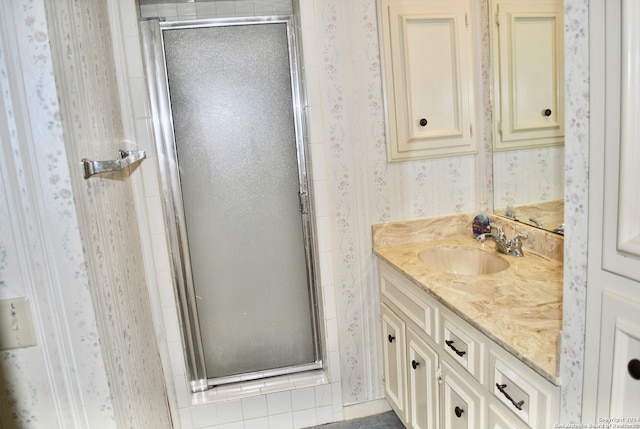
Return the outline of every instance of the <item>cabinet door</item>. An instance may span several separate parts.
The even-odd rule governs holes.
[[[405,338],[405,324],[394,312],[383,304],[382,310],[383,358],[385,383],[385,391],[386,397],[396,413],[403,422],[407,422],[407,406],[405,388],[406,384],[405,379],[405,347],[406,343]]]
[[[564,144],[564,95],[562,0],[543,2],[504,2],[499,0],[492,3],[493,35],[492,41],[494,69],[494,87],[497,91],[495,101],[496,117],[494,146],[496,150],[508,150],[520,147],[546,146]]]
[[[429,0],[417,2],[410,0],[378,0],[379,10],[387,122],[387,142],[390,161],[457,155],[477,152],[477,145],[472,128],[475,116],[474,99],[474,64],[470,9],[470,2],[466,0]]]
[[[438,381],[436,375],[438,359],[437,353],[415,332],[409,328],[407,333],[408,351],[407,361],[408,365],[408,388],[410,425],[414,429],[438,429]]]
[[[481,393],[479,385],[472,379],[463,376],[455,372],[449,364],[443,360],[441,363],[442,374],[440,418],[442,429],[470,429],[472,428],[481,429],[485,427],[485,419],[484,404],[485,400]]]

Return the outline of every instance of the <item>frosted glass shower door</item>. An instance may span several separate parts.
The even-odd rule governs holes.
[[[272,374],[271,370],[317,363],[318,359],[311,276],[307,214],[302,211],[300,195],[306,189],[301,142],[297,141],[295,94],[293,88],[287,23],[276,22],[247,25],[208,26],[163,29],[164,48],[178,170],[191,271],[207,378],[220,380],[248,373]]]

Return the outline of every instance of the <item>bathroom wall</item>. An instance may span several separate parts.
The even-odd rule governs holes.
[[[373,223],[402,219],[475,211],[477,200],[484,200],[491,194],[490,135],[482,129],[480,155],[390,164],[386,159],[375,0],[334,1],[317,0],[313,2],[302,2],[303,16],[302,26],[305,60],[310,86],[309,90],[313,173],[322,256],[322,278],[325,309],[329,311],[328,326],[330,351],[339,355],[342,400],[345,405],[360,404],[383,397],[378,338],[378,294],[374,259],[371,255],[369,226]],[[235,1],[148,5],[142,7],[143,16],[164,16],[168,19],[189,19],[250,13],[259,1]],[[487,82],[489,75],[488,58],[479,56],[479,81]],[[543,161],[538,160],[531,173],[521,170],[523,177],[545,177]],[[487,51],[488,43],[488,28],[477,27],[478,41]],[[170,305],[163,308],[169,326],[177,324],[170,312],[174,303],[167,299]],[[586,22],[580,16],[569,31],[583,32]],[[478,0],[475,13],[486,18],[486,3]],[[479,87],[479,99],[489,100],[489,87]],[[489,123],[491,111],[480,102],[484,122]],[[548,150],[543,156],[560,157],[557,150]],[[183,366],[177,364],[173,371],[183,375]],[[183,400],[181,409],[184,417],[187,409]],[[160,225],[155,233],[162,234]],[[169,344],[173,351],[178,345]],[[575,144],[571,150],[580,151]],[[177,379],[176,385],[185,382]],[[568,412],[575,415],[575,409]]]
[[[258,398],[198,405],[187,398],[177,317],[169,310],[174,308],[161,216],[156,216],[160,198],[151,159],[132,178],[134,189],[147,192],[142,199],[134,196],[136,208],[150,211],[141,221],[141,242],[145,259],[153,262],[145,267],[148,284],[158,287],[151,296],[159,342],[169,348],[169,398],[178,405],[181,427],[258,427],[262,422],[281,429],[308,422],[321,422],[343,417],[342,403],[353,404],[381,397],[379,358],[376,351],[377,291],[369,240],[369,223],[474,210],[476,197],[484,192],[482,184],[475,180],[477,159],[470,157],[389,165],[385,163],[374,1],[304,0],[303,30],[310,89],[313,172],[320,231],[322,287],[332,384],[264,395]],[[32,301],[38,335],[46,342],[33,348],[0,353],[3,379],[2,426],[51,427],[60,419],[73,418],[77,427],[115,427],[89,294],[77,224],[52,75],[43,2],[36,0],[2,2],[3,25],[0,31],[0,87],[2,91],[2,200],[0,229],[0,297],[28,296]],[[586,265],[586,199],[588,187],[588,0],[565,0],[567,97],[565,284],[565,312],[561,364],[563,386],[562,421],[578,421],[581,403]],[[120,76],[120,92],[131,102],[123,108],[124,134],[138,145],[148,147],[149,127],[140,52],[115,46],[117,70],[125,69],[129,76]],[[137,44],[136,9],[133,0],[108,1],[113,24],[122,30],[122,40],[128,46]],[[16,142],[13,121],[25,122],[35,135],[29,148],[8,147],[6,141]],[[7,60],[7,48],[15,34],[19,61]],[[22,67],[24,81],[15,78],[7,64]],[[70,331],[60,336],[59,325]],[[43,260],[50,272],[43,275]],[[70,373],[69,358],[76,364]]]
[[[102,3],[81,4],[61,1],[13,0],[0,3],[0,134],[1,140],[0,197],[0,298],[27,297],[34,316],[36,346],[0,352],[0,426],[7,429],[62,428],[170,427],[169,413],[142,264],[136,224],[127,172],[115,179],[94,178],[84,181],[80,158],[113,159],[123,144],[120,110],[106,6]]]
[[[0,299],[27,297],[33,315],[37,346],[0,352],[0,427],[8,429],[55,428],[70,427],[115,428],[116,424],[90,291],[87,269],[78,228],[78,221],[62,129],[60,113],[53,73],[49,34],[43,0],[13,0],[0,2]]]

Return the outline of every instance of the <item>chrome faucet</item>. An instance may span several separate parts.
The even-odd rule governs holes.
[[[522,239],[527,239],[528,235],[525,233],[517,233],[512,240],[508,240],[503,230],[497,225],[490,223],[491,231],[496,230],[497,234],[492,232],[479,235],[476,240],[482,244],[488,239],[493,239],[496,243],[496,250],[500,253],[513,256],[524,256],[522,249]]]

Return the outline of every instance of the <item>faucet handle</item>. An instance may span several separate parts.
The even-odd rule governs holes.
[[[518,233],[514,236],[513,241],[513,243],[516,244],[520,244],[522,243],[521,239],[526,239],[528,238],[528,234],[524,233]]]
[[[499,226],[493,223],[491,223],[489,224],[490,228],[495,229],[498,231],[498,234],[500,238],[506,238],[506,236],[502,228]]]

